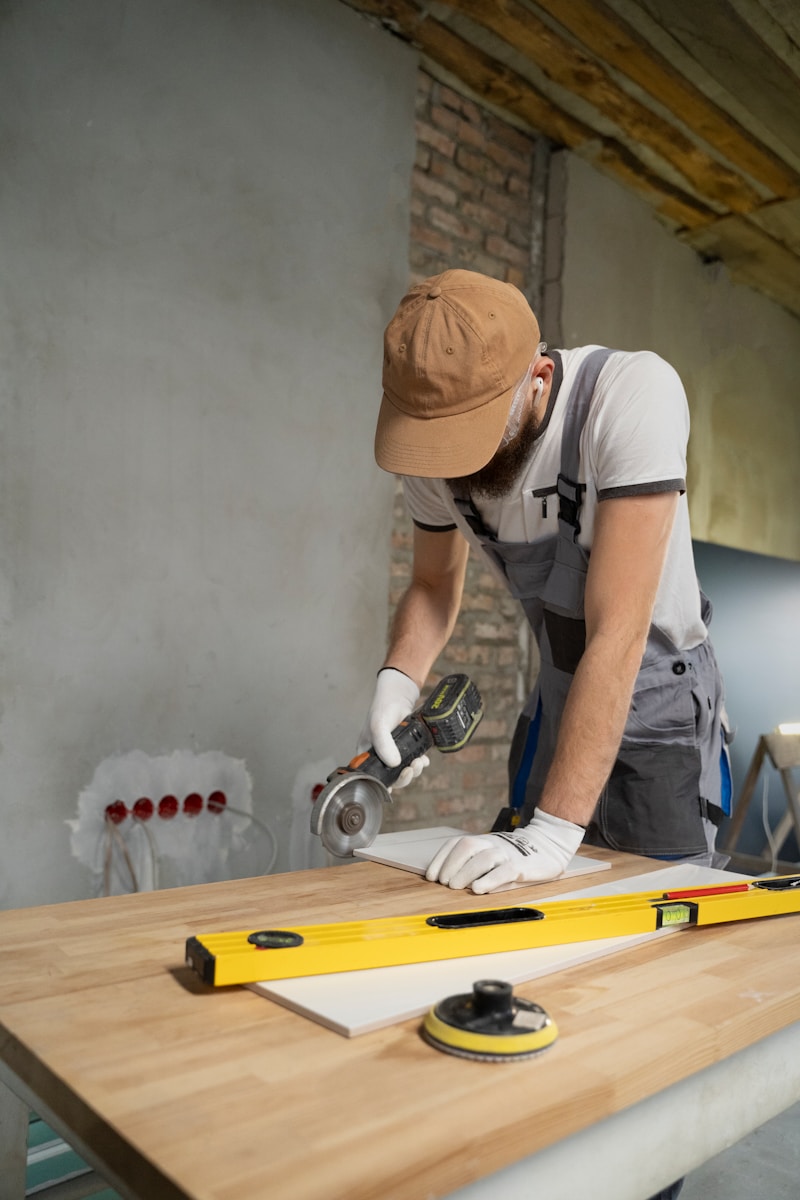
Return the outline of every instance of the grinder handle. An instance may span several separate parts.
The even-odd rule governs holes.
[[[345,768],[340,768],[335,774],[357,771],[363,774],[367,774],[377,779],[387,787],[394,783],[404,769],[417,758],[426,753],[434,743],[433,735],[423,720],[417,714],[411,714],[393,730],[392,736],[401,754],[401,761],[399,765],[391,768],[386,765],[372,749],[356,756]]]

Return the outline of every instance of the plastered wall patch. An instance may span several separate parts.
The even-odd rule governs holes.
[[[154,758],[138,750],[105,759],[97,767],[89,785],[79,794],[77,818],[68,821],[72,854],[90,870],[94,895],[151,890],[160,886],[167,874],[169,887],[226,879],[226,864],[231,854],[244,848],[253,836],[267,835],[263,873],[268,873],[274,863],[276,848],[274,834],[252,814],[252,782],[244,762],[215,751],[196,753],[181,750]]]

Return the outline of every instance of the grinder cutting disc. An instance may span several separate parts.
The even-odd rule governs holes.
[[[422,1034],[430,1044],[447,1053],[473,1060],[491,1062],[507,1062],[530,1058],[552,1044],[558,1036],[557,1027],[545,1010],[533,1002],[514,997],[511,983],[497,980],[482,980],[474,983],[472,994],[453,995],[440,1002],[429,1011],[422,1026]]]
[[[312,809],[311,830],[318,835],[329,852],[340,857],[352,855],[354,850],[371,845],[381,828],[384,804],[392,799],[385,785],[370,775],[354,772],[349,772],[333,779],[321,792]]]

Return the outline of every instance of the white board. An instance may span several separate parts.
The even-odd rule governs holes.
[[[464,830],[448,827],[431,828],[396,832],[378,835],[370,846],[354,851],[354,855],[362,859],[423,875],[439,848],[450,838],[469,835]],[[568,878],[609,869],[611,863],[585,856],[575,855],[561,878]],[[531,884],[514,884],[508,890],[524,887]]]
[[[652,939],[672,934],[675,930],[667,929],[647,934],[434,962],[251,984],[252,990],[345,1036],[357,1036],[425,1013],[438,1001],[449,995],[471,992],[474,981],[484,978],[498,978],[517,984],[629,948]],[[579,896],[598,896],[735,882],[750,877],[684,862],[653,872],[547,898],[569,899]]]

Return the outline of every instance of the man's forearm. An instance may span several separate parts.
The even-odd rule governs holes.
[[[422,688],[434,662],[448,641],[458,615],[458,605],[453,605],[424,585],[412,583],[401,599],[393,621],[389,644],[384,666],[391,666],[411,677]]]
[[[400,601],[392,626],[388,650],[384,665],[393,667],[409,675],[421,689],[434,663],[451,636],[461,604],[469,547],[457,529],[433,532],[415,527],[412,581]]]
[[[538,802],[544,811],[585,826],[590,820],[618,753],[646,643],[677,504],[676,491],[606,500],[598,508],[585,593],[587,644],[575,674],[563,712],[555,755]]]
[[[591,819],[598,799],[613,767],[624,730],[636,677],[645,645],[637,639],[621,653],[618,645],[601,641],[588,646],[578,666],[563,712],[556,751],[537,805],[545,811],[585,827]]]

